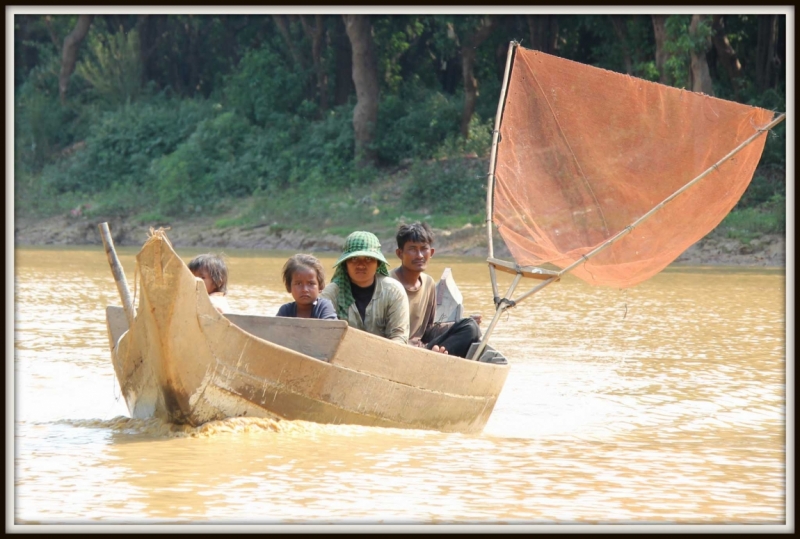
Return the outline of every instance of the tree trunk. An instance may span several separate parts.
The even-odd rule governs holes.
[[[52,25],[52,16],[48,15],[44,17],[45,24],[48,30],[49,35],[53,43],[57,50],[61,49],[61,42],[58,37]],[[23,25],[23,28],[27,27],[27,25]]]
[[[181,96],[185,95],[184,90],[185,85],[184,82],[184,78],[182,69],[182,64],[176,61],[170,61],[168,63],[170,74],[171,85],[177,95]]]
[[[527,15],[527,20],[531,42],[531,48],[549,54],[555,54],[557,47],[558,22],[556,16],[550,15]]]
[[[197,95],[201,87],[200,75],[199,40],[199,27],[201,21],[195,19],[193,15],[189,15],[186,27],[188,46],[187,62],[188,72],[188,76],[189,98]]]
[[[627,38],[626,22],[625,17],[617,15],[611,15],[610,17],[614,31],[620,43],[625,71],[629,75],[633,75],[633,63],[630,49],[628,45]]]
[[[777,37],[778,26],[777,16],[773,15],[758,15],[758,34],[756,56],[756,87],[759,92],[763,91],[772,85],[772,77],[773,67]]]
[[[59,93],[62,105],[66,103],[66,94],[69,84],[70,77],[74,71],[76,65],[79,46],[88,33],[94,16],[92,15],[80,15],[75,27],[69,35],[65,38],[63,43],[61,67],[59,78]]]
[[[312,39],[312,58],[314,69],[316,73],[320,111],[324,113],[328,108],[327,83],[327,77],[321,59],[321,53],[324,34],[324,26],[321,15],[317,14],[315,17],[315,24],[312,28],[307,21],[305,16],[301,16],[300,19],[307,36]]]
[[[712,42],[720,62],[728,75],[730,81],[734,92],[734,96],[738,95],[739,84],[740,80],[742,67],[735,51],[731,45],[725,32],[724,21],[722,15],[714,15],[712,19]]]
[[[142,81],[143,87],[149,81],[157,81],[160,87],[170,82],[164,73],[158,73],[158,57],[155,53],[158,48],[163,42],[164,38],[170,34],[165,15],[139,15],[137,21],[137,30],[139,34],[140,46],[140,56],[142,67]]]
[[[355,159],[359,166],[365,166],[371,164],[377,164],[377,153],[373,146],[375,138],[378,117],[379,95],[379,87],[378,68],[371,23],[367,15],[343,15],[345,26],[352,48],[352,76],[356,91],[357,101],[353,116],[353,123],[355,134]]]
[[[476,48],[487,39],[493,30],[496,24],[496,17],[488,16],[481,20],[479,28],[461,41],[462,70],[464,87],[465,99],[461,122],[461,133],[464,138],[469,138],[469,124],[475,110],[478,92],[478,84],[474,74],[474,67]]]
[[[238,65],[240,58],[240,53],[237,40],[239,33],[249,26],[251,20],[247,14],[234,19],[236,24],[231,23],[231,17],[220,17],[226,35],[224,48],[226,57],[232,66]],[[256,46],[256,38],[253,41],[254,48],[259,48]]]
[[[656,50],[655,55],[656,67],[659,73],[659,82],[665,84],[669,84],[669,76],[666,70],[666,62],[669,55],[665,49],[665,45],[667,37],[665,23],[668,16],[662,15],[651,15],[654,30]]]
[[[706,43],[703,49],[699,51],[694,49],[691,50],[691,65],[692,91],[698,92],[713,96],[713,87],[706,55],[706,50],[710,47],[710,43]],[[689,34],[694,37],[700,24],[705,20],[706,16],[702,15],[693,15],[689,28]]]
[[[465,44],[462,50],[462,69],[464,88],[464,107],[462,114],[460,129],[462,135],[465,139],[469,138],[469,124],[475,109],[477,97],[477,81],[474,76],[474,68],[475,52],[474,48]]]
[[[333,49],[335,57],[334,104],[338,106],[346,104],[354,91],[352,72],[352,49],[348,38],[344,29],[344,21],[338,17],[334,17],[334,29],[329,33],[330,45]]]
[[[150,49],[154,40],[152,33],[153,29],[153,20],[151,16],[147,15],[138,15],[136,25],[139,36],[139,41],[140,45],[139,50],[142,68],[142,84],[144,85],[150,78]]]
[[[296,45],[291,35],[287,23],[286,25],[287,16],[273,15],[272,17],[278,29],[286,44],[295,63],[301,68],[305,68],[305,60]]]

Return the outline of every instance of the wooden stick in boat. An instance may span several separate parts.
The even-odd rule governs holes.
[[[101,236],[109,263],[122,301],[124,310],[128,321],[128,327],[132,328],[135,316],[131,296],[123,270],[115,251],[112,236],[107,222],[103,222],[99,226]]]

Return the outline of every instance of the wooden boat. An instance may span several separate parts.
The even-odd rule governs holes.
[[[123,307],[107,307],[107,324],[115,372],[130,412],[133,418],[159,417],[171,422],[195,425],[230,417],[273,417],[317,422],[461,432],[479,432],[488,421],[510,369],[501,354],[489,348],[477,362],[396,343],[347,326],[347,322],[219,313],[210,302],[203,283],[197,280],[174,250],[163,231],[154,232],[137,256],[140,298],[135,319],[130,330]]]
[[[786,115],[669,87],[529,50],[510,43],[493,135],[487,186],[487,260],[496,310],[493,319],[467,357],[480,360],[456,358],[405,346],[347,327],[345,322],[219,314],[210,303],[203,284],[195,280],[161,231],[153,234],[137,257],[142,292],[136,316],[109,238],[105,245],[126,310],[108,308],[107,318],[115,372],[133,417],[159,416],[171,421],[196,425],[225,417],[272,415],[288,419],[461,432],[479,432],[488,420],[508,374],[507,360],[487,343],[502,313],[571,272],[591,285],[627,288],[652,277],[720,223],[746,190],[764,148],[765,134]],[[514,261],[494,258],[492,226],[496,225]],[[505,295],[498,291],[497,272],[515,276]],[[522,277],[535,280],[532,290],[513,296]],[[442,312],[459,314],[457,305],[442,303]]]

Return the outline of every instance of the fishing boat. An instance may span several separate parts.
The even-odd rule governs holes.
[[[170,422],[197,426],[209,421],[235,417],[266,417],[327,423],[464,432],[480,431],[490,416],[508,374],[506,358],[492,348],[484,351],[477,362],[402,344],[349,327],[345,321],[292,318],[219,313],[211,303],[203,282],[195,278],[171,245],[163,229],[153,231],[136,258],[140,293],[138,308],[131,324],[124,308],[107,307],[107,323],[114,369],[132,418],[158,417]]]
[[[115,373],[132,417],[159,417],[172,422],[199,425],[212,420],[242,416],[472,433],[484,429],[510,370],[504,355],[487,344],[502,314],[570,272],[593,285],[625,288],[654,276],[717,225],[734,206],[749,184],[764,147],[765,133],[786,117],[769,111],[666,86],[528,50],[511,41],[495,123],[489,165],[486,201],[489,273],[496,312],[480,340],[464,359],[399,344],[347,326],[346,322],[218,313],[210,302],[203,283],[195,279],[161,230],[153,231],[136,258],[140,295],[136,312],[106,224],[100,228],[124,307],[107,308],[107,325]],[[494,258],[493,227],[497,228],[513,260]],[[498,272],[514,276],[505,295],[499,292]],[[513,296],[522,278],[535,282],[529,291]],[[451,300],[447,311],[461,312]]]

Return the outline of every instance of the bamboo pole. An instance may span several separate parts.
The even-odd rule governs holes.
[[[508,51],[504,76],[495,120],[487,179],[486,220],[486,225],[488,238],[488,256],[493,258],[493,233],[492,226],[493,204],[494,180],[494,173],[496,165],[496,158],[500,127],[507,91],[508,82],[511,70],[510,68],[514,52],[519,43],[511,40]],[[495,269],[491,266],[489,266],[495,304],[499,300]]]
[[[128,323],[129,329],[133,327],[134,319],[135,318],[133,304],[125,276],[121,265],[115,251],[112,236],[107,222],[103,222],[98,226],[105,249],[106,254],[121,298]]]

